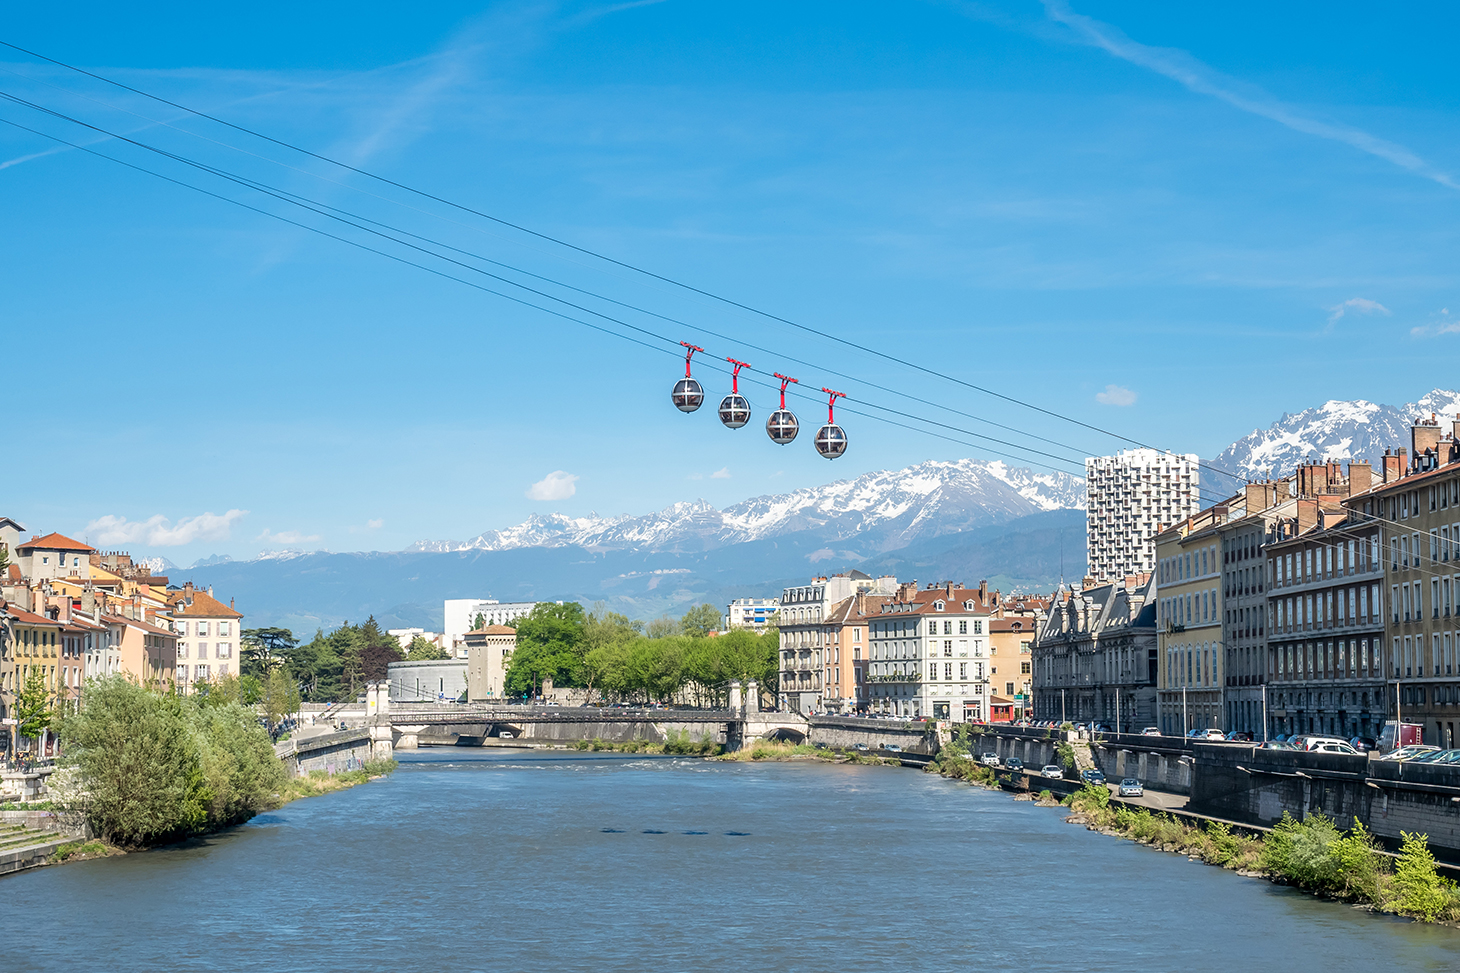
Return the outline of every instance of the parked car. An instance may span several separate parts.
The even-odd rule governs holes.
[[[996,767],[1000,766],[1000,759],[996,753],[990,752],[983,753],[980,759],[983,764],[987,766]]]
[[[1294,751],[1301,749],[1293,744],[1286,741],[1273,739],[1265,742],[1260,745],[1259,749]]]
[[[1023,771],[1024,767],[1021,759],[1017,757],[1009,757],[1004,762],[1004,768],[1014,771]]]
[[[1100,785],[1105,783],[1105,775],[1098,769],[1088,769],[1081,772],[1081,778],[1086,784],[1095,785]]]
[[[1435,749],[1424,753],[1413,756],[1406,762],[1415,763],[1443,763],[1445,757],[1450,751]]]
[[[853,749],[860,752],[866,752],[870,749],[867,744],[858,742],[853,745]]]
[[[1293,741],[1303,749],[1311,751],[1318,749],[1320,744],[1339,744],[1348,748],[1347,741],[1335,736],[1323,734],[1309,734],[1295,737]]]
[[[1239,730],[1235,730],[1228,733],[1226,736],[1227,741],[1242,742],[1254,742],[1254,736],[1251,731]]]
[[[1357,750],[1361,752],[1368,752],[1376,749],[1376,740],[1360,736],[1355,736],[1349,740],[1349,744]]]
[[[896,753],[901,753],[903,748],[899,745],[893,744],[885,744],[880,748],[887,752]]]
[[[1320,740],[1315,742],[1308,748],[1310,752],[1337,753],[1351,755],[1360,755],[1358,751],[1344,741]]]
[[[1139,797],[1143,796],[1143,785],[1140,780],[1133,778],[1125,778],[1121,780],[1118,789],[1118,797]]]
[[[1226,741],[1226,734],[1218,728],[1208,728],[1200,732],[1198,738],[1210,741]]]
[[[1150,736],[1159,736],[1163,735],[1159,728],[1154,726],[1148,726],[1141,731],[1141,735]]]
[[[1042,768],[1041,773],[1044,777],[1054,779],[1061,779],[1065,776],[1063,769],[1060,765],[1050,764]]]
[[[1425,753],[1438,751],[1438,747],[1420,744],[1415,744],[1398,748],[1383,755],[1380,759],[1406,761]]]
[[[1106,733],[1113,732],[1112,728],[1109,724],[1097,722],[1092,725],[1092,731],[1097,732]]]

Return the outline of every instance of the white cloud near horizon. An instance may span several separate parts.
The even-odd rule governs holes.
[[[1102,49],[1114,57],[1165,76],[1193,92],[1216,98],[1239,110],[1262,117],[1295,131],[1342,143],[1452,189],[1460,189],[1460,183],[1404,146],[1378,137],[1355,127],[1322,121],[1305,115],[1258,87],[1223,74],[1179,49],[1153,47],[1135,41],[1113,26],[1074,12],[1064,0],[1043,0],[1046,16],[1070,29],[1082,43]]]
[[[1328,323],[1332,325],[1345,316],[1348,311],[1352,310],[1358,313],[1380,313],[1388,317],[1393,313],[1386,307],[1378,302],[1366,298],[1354,297],[1326,309],[1330,312]]]
[[[348,528],[349,533],[358,533],[377,530],[383,527],[384,523],[384,518],[368,519],[363,526],[353,525]]]
[[[229,539],[233,523],[246,515],[247,510],[231,509],[221,516],[210,512],[180,519],[175,523],[159,514],[142,521],[131,521],[124,517],[108,514],[89,522],[85,529],[88,536],[96,535],[96,543],[107,545],[140,543],[147,546],[162,547],[182,546],[198,541],[215,541]]]
[[[716,479],[731,479],[731,474],[727,466],[711,474],[711,478]]]
[[[576,482],[580,477],[558,469],[532,485],[525,494],[529,499],[541,501],[563,500],[574,496],[576,492]]]
[[[321,535],[306,535],[299,531],[289,530],[275,533],[266,527],[263,532],[255,539],[259,541],[285,545],[293,545],[318,541],[322,539]]]
[[[1108,384],[1103,391],[1096,394],[1095,399],[1100,404],[1124,407],[1133,405],[1137,400],[1137,393],[1127,388],[1113,384]]]

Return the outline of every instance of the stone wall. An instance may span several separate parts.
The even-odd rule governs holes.
[[[372,743],[369,728],[357,728],[296,740],[292,739],[276,746],[276,753],[285,764],[286,772],[292,777],[320,770],[331,774],[360,768],[372,758]]]
[[[931,735],[930,724],[893,720],[814,716],[808,719],[809,727],[808,736],[809,742],[837,749],[850,749],[860,743],[875,751],[888,744],[894,744],[911,753],[931,754],[936,752],[935,739]]]

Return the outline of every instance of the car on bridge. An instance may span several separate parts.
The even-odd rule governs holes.
[[[981,755],[980,759],[983,764],[987,766],[994,767],[1000,766],[1000,759],[996,753],[992,752],[986,752]]]
[[[1104,785],[1106,777],[1101,770],[1092,768],[1081,772],[1081,778],[1087,785]]]
[[[1141,731],[1141,735],[1148,736],[1159,736],[1163,735],[1158,727],[1150,726],[1145,728]]]
[[[1125,778],[1121,780],[1118,789],[1118,796],[1123,798],[1128,797],[1142,797],[1144,792],[1142,782],[1134,778]]]
[[[1063,779],[1064,775],[1064,770],[1060,765],[1048,764],[1043,767],[1041,771],[1042,776],[1052,779]]]
[[[1004,762],[1004,768],[1014,771],[1023,771],[1024,767],[1021,759],[1017,757],[1009,757]]]

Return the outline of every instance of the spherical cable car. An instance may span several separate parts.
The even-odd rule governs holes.
[[[738,375],[741,368],[749,367],[749,363],[739,361],[732,358],[726,358],[735,366],[732,376],[732,393],[723,398],[718,410],[720,419],[725,426],[732,429],[740,428],[748,423],[751,413],[750,405],[746,399],[738,393]]]
[[[821,427],[816,434],[815,447],[820,454],[829,459],[835,459],[844,453],[848,444],[847,433],[834,421],[834,404],[837,397],[845,397],[844,393],[822,388],[822,391],[829,395],[828,414],[827,424]]]
[[[776,378],[781,379],[780,394],[780,408],[767,419],[766,430],[771,440],[780,445],[786,445],[795,440],[799,431],[799,423],[795,415],[786,408],[785,395],[788,384],[799,380],[774,372]]]
[[[695,351],[704,351],[700,347],[681,341],[680,344],[686,348],[686,376],[675,384],[672,394],[672,401],[680,411],[688,413],[696,411],[704,401],[704,391],[699,382],[691,377],[691,358]]]

